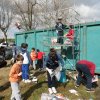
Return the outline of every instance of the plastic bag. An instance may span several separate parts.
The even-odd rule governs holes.
[[[58,82],[60,80],[62,67],[60,66],[56,68],[55,72],[55,76]]]
[[[66,71],[62,71],[60,72],[61,74],[59,82],[65,83],[67,80],[66,75]]]
[[[56,78],[58,82],[59,81],[61,76],[61,72],[59,71],[58,73],[56,70],[55,75]]]

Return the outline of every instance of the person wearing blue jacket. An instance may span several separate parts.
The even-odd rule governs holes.
[[[56,78],[54,72],[59,69],[60,63],[61,63],[62,68],[64,65],[64,63],[62,57],[58,54],[57,54],[55,49],[53,48],[51,48],[49,53],[45,60],[45,64],[44,65],[46,66],[48,81],[48,90],[50,94],[55,93],[57,93],[55,86],[56,88]]]
[[[60,16],[58,19],[58,23],[57,21],[55,27],[57,34],[58,38],[57,39],[57,43],[63,44],[63,40],[64,30],[66,27],[67,26],[62,23],[62,18]]]
[[[27,43],[22,43],[21,46],[21,52],[20,53],[23,57],[24,58],[22,66],[22,78],[25,83],[30,83],[32,81],[30,80],[29,79],[29,65],[31,64],[30,53],[27,51],[28,45]]]
[[[16,47],[18,46],[14,47],[13,52],[13,59],[16,59],[16,56],[19,54],[21,54],[23,57],[24,58],[22,66],[22,81],[26,83],[30,83],[32,81],[30,80],[29,79],[29,66],[31,63],[30,53],[27,51],[28,45],[27,43],[23,43],[22,42],[21,47]]]

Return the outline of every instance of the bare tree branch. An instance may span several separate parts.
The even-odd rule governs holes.
[[[13,18],[13,13],[12,15],[13,12],[11,6],[12,8],[10,1],[8,0],[0,0],[0,29],[3,33],[5,37],[6,43],[7,41],[7,32],[11,23]]]

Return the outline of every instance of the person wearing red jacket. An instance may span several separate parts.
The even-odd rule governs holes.
[[[46,53],[39,51],[41,50],[37,49],[37,65],[40,69],[41,71],[43,68],[43,55]]]
[[[70,25],[69,28],[70,28],[68,34],[67,32],[66,36],[69,40],[73,41],[74,37],[74,32],[73,25]]]
[[[76,83],[76,87],[79,87],[81,83],[83,78],[87,79],[86,80],[86,84],[87,92],[95,91],[92,89],[92,78],[94,77],[96,65],[92,62],[87,60],[81,60],[77,62],[76,67],[77,72],[78,70],[78,75]]]

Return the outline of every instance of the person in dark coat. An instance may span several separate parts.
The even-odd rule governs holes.
[[[83,79],[86,80],[86,84],[87,92],[94,91],[94,89],[92,89],[92,78],[94,77],[96,65],[94,63],[87,60],[81,60],[77,62],[76,67],[77,72],[78,70],[78,75],[76,83],[76,87],[79,87]]]
[[[57,43],[63,44],[63,40],[64,30],[66,27],[67,26],[62,23],[62,18],[59,17],[58,19],[58,23],[57,21],[55,27],[57,33],[58,39],[57,38]]]
[[[61,56],[58,54],[57,54],[55,49],[53,48],[51,48],[49,53],[45,60],[45,64],[47,72],[48,82],[48,89],[50,94],[55,93],[57,93],[55,86],[56,88],[56,78],[54,74],[54,73],[57,69],[59,66],[59,64],[60,62],[63,68],[64,64],[64,63]]]

